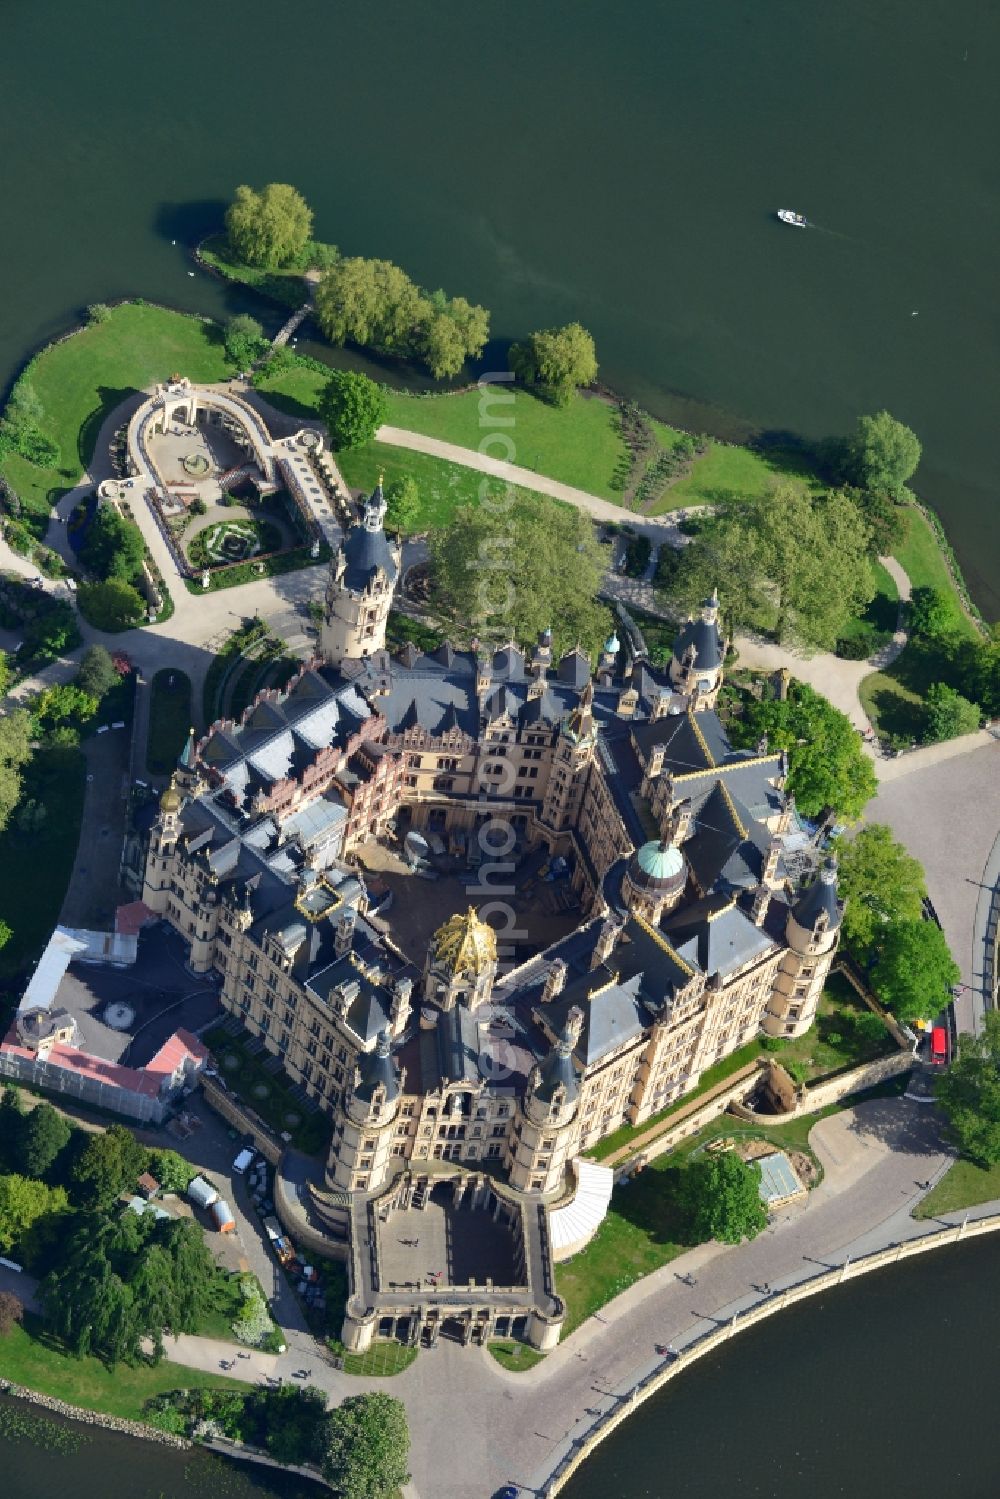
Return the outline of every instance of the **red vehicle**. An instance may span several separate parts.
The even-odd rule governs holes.
[[[945,1065],[947,1061],[947,1036],[946,1029],[941,1026],[937,1026],[932,1029],[931,1038],[931,1060],[933,1065]]]

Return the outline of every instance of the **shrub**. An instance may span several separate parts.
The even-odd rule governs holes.
[[[111,316],[111,308],[106,304],[98,302],[88,306],[87,313],[89,322],[93,324],[99,324],[107,322]]]
[[[81,585],[77,593],[80,610],[86,620],[96,628],[110,633],[133,628],[142,623],[146,615],[146,608],[143,598],[131,584],[115,578],[102,582]]]
[[[232,1330],[236,1339],[247,1346],[260,1347],[276,1330],[260,1288],[253,1276],[243,1276],[239,1282],[243,1301],[240,1316],[232,1323]]]

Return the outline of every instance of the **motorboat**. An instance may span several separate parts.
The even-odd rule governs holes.
[[[777,211],[777,217],[784,223],[799,227],[808,227],[808,221],[805,216],[792,210],[786,209],[781,209]]]

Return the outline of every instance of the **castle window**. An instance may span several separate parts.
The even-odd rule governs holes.
[[[363,1170],[371,1170],[373,1162],[373,1158],[369,1156],[361,1158],[360,1165]]]
[[[368,1181],[367,1176],[357,1177],[356,1184],[356,1190],[363,1191],[367,1189]]]

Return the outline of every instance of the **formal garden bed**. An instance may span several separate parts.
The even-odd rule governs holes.
[[[269,556],[282,550],[285,538],[282,528],[269,520],[247,517],[215,522],[199,531],[186,545],[186,553],[191,564],[198,569],[212,569],[250,560],[265,555]]]
[[[188,735],[192,720],[192,705],[191,682],[185,673],[175,668],[163,668],[152,678],[146,758],[147,771],[153,776],[163,776],[171,774]]]

